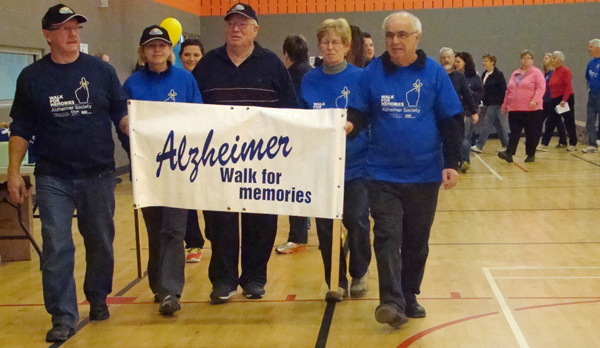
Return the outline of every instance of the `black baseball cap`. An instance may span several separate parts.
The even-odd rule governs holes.
[[[80,14],[76,14],[73,9],[63,4],[57,4],[57,5],[50,7],[44,16],[42,20],[42,29],[48,29],[52,26],[60,25],[72,19],[76,19],[80,23],[87,22],[87,18]]]
[[[172,45],[169,35],[166,29],[157,25],[153,25],[144,29],[143,33],[140,39],[140,46],[141,46],[151,41],[156,40],[161,40],[166,42]]]
[[[242,15],[250,19],[254,19],[258,22],[257,14],[256,13],[250,5],[242,3],[238,3],[228,10],[224,19],[227,20],[227,18],[230,14],[237,13]]]

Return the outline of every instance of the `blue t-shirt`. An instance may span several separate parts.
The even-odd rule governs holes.
[[[361,68],[348,64],[346,69],[335,75],[325,74],[322,67],[318,67],[310,71],[303,77],[300,88],[301,94],[301,107],[307,109],[319,109],[334,108],[347,109],[350,98],[353,98],[362,72]],[[363,130],[355,139],[346,141],[346,157],[345,180],[347,181],[362,178],[366,175],[366,154],[368,138],[368,130]]]
[[[441,182],[443,165],[442,140],[437,125],[439,121],[462,112],[461,104],[448,75],[441,65],[420,51],[417,60],[408,67],[398,67],[386,71],[381,57],[374,60],[363,70],[359,90],[355,98],[350,99],[350,106],[370,115],[371,119],[370,138],[367,159],[367,170],[371,179],[399,183],[414,183]]]
[[[125,82],[123,87],[130,99],[152,101],[178,102],[197,103],[204,103],[196,81],[191,73],[183,69],[169,65],[168,69],[160,73],[153,72],[146,67],[132,74]]]
[[[595,58],[590,61],[587,66],[586,73],[586,78],[591,93],[600,93],[600,56],[599,58]]]

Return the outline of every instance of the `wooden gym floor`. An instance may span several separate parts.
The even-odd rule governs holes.
[[[266,296],[261,300],[246,300],[240,293],[227,305],[209,305],[210,282],[206,276],[211,247],[208,241],[200,263],[186,265],[186,285],[182,299],[182,310],[170,319],[159,315],[146,279],[137,280],[131,186],[125,174],[116,191],[117,198],[114,290],[109,299],[111,319],[101,322],[88,322],[88,306],[81,304],[78,331],[63,347],[433,347],[600,347],[600,154],[569,153],[552,145],[550,152],[537,154],[535,163],[524,163],[524,145],[520,144],[514,163],[509,164],[496,157],[497,141],[489,141],[483,154],[472,156],[472,169],[462,176],[456,189],[441,192],[430,244],[430,254],[419,301],[427,310],[427,318],[411,320],[397,331],[377,323],[373,317],[378,301],[377,269],[373,257],[369,279],[370,291],[364,299],[349,299],[333,306],[323,300],[326,289],[314,225],[310,230],[308,252],[292,255],[271,255]],[[39,260],[34,252],[32,261],[1,263],[0,271],[0,347],[59,347],[43,341],[51,321],[43,306]],[[77,251],[76,276],[80,301],[84,300],[82,288],[84,257],[81,237],[75,232]],[[287,217],[281,217],[276,245],[287,241]],[[37,219],[33,230],[38,240],[40,227]]]

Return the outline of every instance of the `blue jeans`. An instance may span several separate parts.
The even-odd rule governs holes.
[[[428,243],[431,227],[434,219],[440,183],[424,183],[404,184],[380,181],[372,181],[368,186],[369,202],[374,223],[374,249],[377,262],[379,281],[380,303],[393,304],[404,310],[407,303],[416,302],[416,295],[420,293],[420,288],[429,251]]]
[[[587,114],[586,129],[588,134],[589,144],[591,146],[598,147],[597,142],[596,123],[600,115],[600,92],[590,92],[588,96],[587,109]]]
[[[479,138],[476,143],[476,145],[479,149],[483,149],[484,146],[487,141],[490,134],[494,128],[495,128],[499,138],[501,142],[502,147],[507,147],[508,143],[508,137],[507,133],[502,124],[501,119],[501,105],[491,105],[486,107],[487,109],[486,115],[484,119],[483,129],[481,134]]]
[[[461,155],[460,162],[467,161],[465,162],[470,163],[471,143],[471,139],[473,128],[473,120],[471,116],[464,116],[464,134],[462,146],[461,151]]]
[[[371,260],[370,226],[369,215],[369,205],[366,185],[366,181],[362,179],[358,179],[345,182],[344,193],[344,209],[342,222],[348,231],[348,241],[350,256],[350,262],[349,273],[353,279],[360,279],[366,274]],[[330,281],[332,253],[332,242],[333,220],[318,218],[316,221],[319,244],[324,265],[326,283],[330,286]],[[341,247],[340,258],[340,270],[339,283],[342,288],[348,289],[348,282],[346,274],[347,270],[346,263],[346,252]]]
[[[114,191],[116,183],[114,172],[107,172],[94,177],[82,179],[66,179],[43,175],[36,175],[36,185],[37,199],[42,227],[43,248],[42,259],[42,280],[45,306],[52,319],[53,325],[62,324],[74,327],[79,319],[74,275],[75,251],[71,230],[74,210],[77,209],[77,220],[78,228],[83,238],[86,251],[86,271],[83,289],[87,300],[92,304],[105,304],[107,295],[112,291],[112,283],[114,264],[113,243],[115,231],[113,219],[115,206]]]

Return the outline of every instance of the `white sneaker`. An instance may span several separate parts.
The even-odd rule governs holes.
[[[474,144],[471,148],[472,151],[478,153],[482,153],[482,150],[475,145]]]
[[[570,145],[567,147],[567,151],[577,151],[577,147],[574,145]]]
[[[502,147],[498,149],[497,150],[498,154],[500,152],[504,152],[508,149],[506,147]]]
[[[598,148],[593,146],[588,146],[587,148],[582,150],[583,153],[598,153]]]
[[[536,150],[541,151],[548,152],[549,150],[547,145],[546,145],[541,144],[536,147]]]

